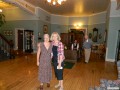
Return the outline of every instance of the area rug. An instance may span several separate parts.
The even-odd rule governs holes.
[[[75,63],[69,62],[64,62],[64,69],[72,69]],[[52,64],[53,66],[53,61]]]
[[[69,62],[64,62],[64,68],[67,69],[72,69],[75,63]]]

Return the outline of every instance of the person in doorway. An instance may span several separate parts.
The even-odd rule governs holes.
[[[88,35],[85,35],[85,40],[83,44],[83,46],[85,54],[85,63],[88,63],[89,61],[90,56],[91,52],[92,42],[92,40],[88,38]]]
[[[59,82],[56,86],[55,84],[55,88],[59,88],[59,90],[64,90],[63,87],[63,75],[64,61],[65,58],[64,53],[64,44],[63,46],[62,42],[60,42],[61,39],[58,33],[57,32],[53,32],[51,36],[51,39],[53,47],[52,49],[53,55],[53,62],[55,74],[56,77]]]
[[[39,66],[38,76],[38,80],[39,79],[41,83],[40,86],[40,90],[43,90],[43,84],[46,83],[47,83],[47,87],[50,87],[50,81],[52,78],[52,72],[51,59],[52,55],[51,57],[52,53],[52,45],[49,41],[49,35],[48,34],[44,34],[44,42],[40,43],[38,43],[37,59],[37,66]]]
[[[81,58],[80,57],[79,50],[79,44],[76,39],[75,41],[74,39],[74,42],[71,47],[72,50],[76,50],[77,52],[77,59]]]
[[[79,48],[79,42],[78,44],[77,40],[75,40],[71,47],[72,50],[77,50],[78,52]]]

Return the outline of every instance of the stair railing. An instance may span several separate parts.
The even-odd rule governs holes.
[[[11,43],[6,37],[1,34],[0,35],[0,49],[4,52],[2,53],[6,53],[8,57],[9,56],[11,59],[12,52],[11,52],[13,49],[13,47]]]

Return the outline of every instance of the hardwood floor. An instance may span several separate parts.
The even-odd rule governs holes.
[[[0,62],[0,90],[39,90],[38,72],[38,68],[36,65],[36,55],[32,54],[31,55],[27,55],[19,57],[18,57],[15,59],[8,60],[6,61]],[[65,69],[64,72],[64,90],[88,90],[89,87],[93,87],[99,85],[99,81],[102,77],[103,78],[114,80],[117,79],[117,74],[116,65],[113,63],[108,62],[104,62],[104,60],[96,59],[92,57],[92,58],[88,64],[86,64],[85,65],[84,60],[81,60],[77,63],[76,63],[72,69]],[[53,78],[51,82],[51,87],[49,88],[46,87],[46,85],[44,85],[44,90],[58,90],[54,88],[54,86],[57,82],[57,81],[54,76],[54,71],[53,73]]]

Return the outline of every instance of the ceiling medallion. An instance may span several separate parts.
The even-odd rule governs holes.
[[[47,0],[48,3],[52,5],[59,5],[63,4],[66,0]]]

